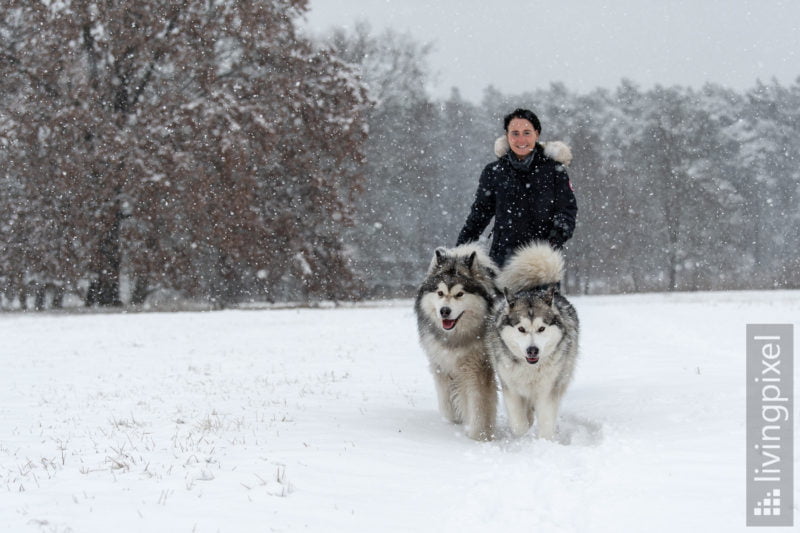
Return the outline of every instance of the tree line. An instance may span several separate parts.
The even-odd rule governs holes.
[[[536,111],[543,124],[542,140],[562,140],[571,146],[575,158],[568,171],[580,206],[575,236],[566,246],[568,291],[583,294],[634,292],[797,288],[800,284],[800,209],[800,144],[794,141],[800,133],[800,77],[790,86],[756,81],[751,89],[739,92],[711,83],[700,89],[657,86],[646,90],[625,79],[616,88],[577,93],[560,84],[519,94],[505,94],[489,86],[479,104],[463,100],[456,89],[443,101],[431,100],[423,90],[428,74],[420,66],[428,50],[410,38],[390,32],[374,38],[364,26],[348,37],[341,33],[334,40],[340,53],[359,66],[370,87],[378,87],[379,105],[369,110],[370,137],[366,165],[367,187],[351,233],[360,273],[371,282],[372,295],[405,297],[413,293],[436,246],[453,245],[469,211],[481,169],[495,158],[492,141],[502,133],[502,117],[517,106]],[[404,85],[391,82],[402,77]]]
[[[800,242],[799,185],[800,84],[759,83],[743,93],[708,84],[705,88],[659,87],[644,90],[625,80],[615,89],[578,94],[561,85],[510,96],[488,87],[480,104],[463,100],[455,89],[447,100],[429,95],[428,45],[392,31],[374,35],[366,25],[313,40],[298,30],[298,19],[308,8],[303,0],[225,2],[148,0],[129,5],[80,0],[58,3],[11,0],[0,7],[0,213],[0,305],[10,308],[60,306],[66,298],[88,305],[140,305],[159,297],[227,306],[250,301],[308,301],[410,296],[437,245],[452,245],[469,208],[481,168],[494,158],[492,147],[503,114],[518,106],[533,108],[543,121],[543,139],[567,141],[576,156],[569,170],[579,203],[578,228],[567,249],[567,289],[578,293],[798,287],[800,264],[795,243]]]

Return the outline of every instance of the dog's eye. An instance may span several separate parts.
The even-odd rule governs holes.
[[[526,331],[524,327],[520,326],[519,328],[518,326],[518,331],[520,331],[522,333],[526,333]]]
[[[464,292],[460,292],[455,295],[455,298],[460,298],[464,296]]]
[[[444,295],[443,291],[438,291],[437,294],[439,297],[443,297]]]
[[[544,332],[546,328],[543,326],[542,326],[538,328],[538,332],[540,333]]]

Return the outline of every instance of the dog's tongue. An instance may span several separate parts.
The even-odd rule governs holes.
[[[442,326],[445,330],[449,330],[453,329],[456,323],[456,320],[448,319],[443,319],[442,322]]]
[[[535,364],[538,362],[539,358],[538,356],[534,356],[530,357],[526,357],[526,361],[530,364]]]

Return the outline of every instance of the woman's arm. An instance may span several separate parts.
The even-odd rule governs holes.
[[[464,225],[458,237],[456,245],[460,245],[478,240],[478,239],[494,215],[495,209],[495,193],[493,185],[493,176],[487,165],[480,177],[479,183],[471,209]]]

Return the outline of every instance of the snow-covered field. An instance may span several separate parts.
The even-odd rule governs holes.
[[[583,323],[581,363],[560,415],[558,443],[511,437],[501,407],[499,440],[476,443],[438,416],[432,380],[417,338],[410,301],[346,308],[135,314],[0,314],[0,529],[9,531],[86,532],[438,531],[726,532],[745,531],[745,324],[796,322],[800,314],[800,292],[748,292],[572,298]]]

